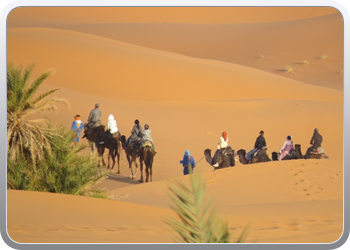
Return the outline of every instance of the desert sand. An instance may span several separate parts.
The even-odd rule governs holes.
[[[139,119],[142,125],[149,123],[157,153],[153,163],[153,183],[139,183],[140,172],[135,180],[130,179],[124,152],[119,176],[114,169],[108,177],[95,184],[96,188],[107,190],[112,196],[112,200],[57,194],[11,190],[7,191],[7,226],[10,239],[20,243],[173,243],[172,230],[163,220],[175,216],[169,205],[168,186],[175,178],[189,183],[189,176],[182,176],[182,167],[179,163],[185,150],[189,150],[197,162],[195,174],[201,174],[208,186],[208,194],[213,196],[213,204],[228,221],[233,243],[247,225],[250,229],[245,242],[272,243],[330,243],[338,240],[343,233],[343,22],[341,14],[336,9],[323,7],[205,8],[64,8],[22,7],[12,11],[8,16],[7,31],[7,61],[17,64],[35,63],[34,76],[53,68],[55,72],[41,89],[61,88],[57,95],[70,101],[71,109],[59,105],[58,113],[48,116],[56,123],[70,128],[75,114],[80,114],[84,123],[95,103],[99,103],[102,113],[101,122],[106,125],[108,114],[114,114],[122,134],[129,136],[135,119]],[[322,145],[330,159],[280,161],[243,165],[238,160],[235,167],[215,171],[202,157],[206,147],[214,152],[222,132],[226,131],[233,150],[251,150],[260,130],[264,130],[269,153],[279,151],[287,135],[291,135],[295,144],[301,144],[302,154],[307,150],[313,131],[317,127],[323,137]],[[91,154],[88,148],[84,154]]]

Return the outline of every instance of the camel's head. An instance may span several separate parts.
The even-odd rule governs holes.
[[[125,135],[122,135],[120,138],[121,144],[122,142],[122,147],[124,148],[126,143],[126,139]]]
[[[211,155],[211,150],[209,149],[205,149],[204,154],[205,155]]]
[[[246,151],[243,149],[241,149],[237,151],[237,155],[241,155],[245,156],[246,155]]]
[[[272,153],[272,159],[273,161],[277,161],[278,160],[278,156],[279,154],[275,151],[273,152]]]

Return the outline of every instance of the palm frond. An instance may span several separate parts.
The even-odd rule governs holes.
[[[170,206],[176,213],[180,219],[180,221],[174,220],[174,219],[165,221],[174,229],[177,235],[175,238],[180,242],[195,243],[229,242],[229,233],[227,224],[223,223],[221,219],[217,217],[215,209],[210,209],[210,204],[211,200],[205,199],[206,184],[201,179],[200,174],[191,175],[191,182],[190,187],[186,186],[183,182],[176,181],[168,186],[170,191],[169,195],[174,204]]]
[[[30,87],[28,89],[24,89],[23,94],[23,98],[21,98],[22,106],[28,102],[33,96],[39,88],[44,81],[54,72],[52,71],[48,71],[43,73],[40,76],[32,82]],[[22,84],[25,86],[28,84],[24,83]]]
[[[49,142],[49,138],[52,132],[48,130],[46,119],[29,120],[27,116],[42,112],[56,112],[57,108],[56,103],[63,103],[70,109],[68,101],[64,98],[50,97],[50,95],[59,89],[55,89],[47,91],[35,98],[34,96],[43,82],[53,73],[53,69],[43,73],[36,79],[29,84],[29,80],[35,64],[30,64],[23,70],[22,66],[15,67],[10,62],[7,66],[7,127],[8,131],[7,136],[7,147],[8,157],[13,160],[20,154],[25,154],[29,156],[33,163],[44,158],[44,150],[50,152],[51,146]]]

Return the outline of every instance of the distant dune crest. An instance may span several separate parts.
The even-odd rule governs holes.
[[[19,26],[47,25],[69,23],[242,23],[269,22],[293,20],[309,18],[339,13],[339,11],[330,7],[232,7],[62,7],[58,8],[52,7],[22,7],[13,10],[9,15],[8,20],[8,27]]]

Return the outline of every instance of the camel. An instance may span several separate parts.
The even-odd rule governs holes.
[[[231,147],[227,147],[224,153],[219,155],[219,159],[218,163],[219,165],[218,167],[214,167],[214,171],[216,169],[231,167],[235,166],[234,149],[233,151]],[[211,150],[209,149],[205,149],[204,153],[206,160],[211,166],[214,164],[213,159],[211,156]]]
[[[95,152],[95,146],[98,150],[100,144],[99,143],[104,132],[105,128],[105,126],[104,125],[100,125],[100,126],[92,128],[88,128],[88,126],[84,126],[84,133],[85,133],[84,137],[86,137],[91,148],[91,155],[94,156]],[[101,156],[100,154],[99,156]]]
[[[278,161],[279,159],[279,153],[275,151],[273,152],[272,153],[272,158],[271,156],[272,160],[273,161]]]
[[[309,155],[309,159],[328,159],[329,157],[324,151],[322,147],[319,147],[316,152],[316,150],[311,151]],[[300,144],[296,144],[295,147],[296,154],[299,160],[300,159],[304,159],[304,155],[302,155],[301,150],[301,146]]]
[[[146,141],[143,146],[139,149],[140,165],[141,177],[139,181],[139,182],[143,182],[143,164],[144,162],[146,169],[145,167],[146,178],[145,182],[149,182],[148,181],[152,182],[152,170],[153,160],[156,153],[153,149],[152,151],[152,145],[150,142]]]
[[[112,159],[113,163],[111,169],[115,169],[114,168],[116,162],[115,159],[117,155],[117,159],[118,169],[117,174],[120,174],[120,161],[122,149],[122,144],[119,138],[117,137],[109,137],[105,139],[104,140],[104,144],[100,144],[98,149],[99,155],[102,155],[102,157],[104,153],[105,148],[109,149],[108,158],[108,164],[107,169],[111,168],[110,167],[110,159]],[[105,162],[103,157],[102,158],[103,167],[104,166],[106,166]]]
[[[300,159],[304,159],[304,156],[301,152],[301,145],[299,144],[295,144],[295,149],[297,158]]]
[[[122,135],[121,138],[122,147],[124,148],[126,156],[129,166],[130,174],[130,178],[135,180],[137,172],[139,166],[138,165],[136,161],[138,157],[141,165],[141,161],[140,156],[136,149],[133,146],[131,142],[128,146],[129,147],[125,147],[126,142],[126,138],[125,135]],[[134,162],[135,167],[135,171],[132,170],[132,166]]]
[[[251,162],[251,163],[248,162],[250,161],[245,158],[246,152],[244,149],[241,149],[237,151],[237,155],[239,155],[239,161],[243,164],[249,164],[261,162],[271,161],[271,160],[267,154],[266,151],[268,149],[262,149],[256,153],[255,153]]]
[[[295,159],[299,159],[295,150],[291,149],[290,152],[281,160],[288,160]],[[279,159],[280,153],[275,151],[273,152],[272,153],[272,161],[278,161]]]

